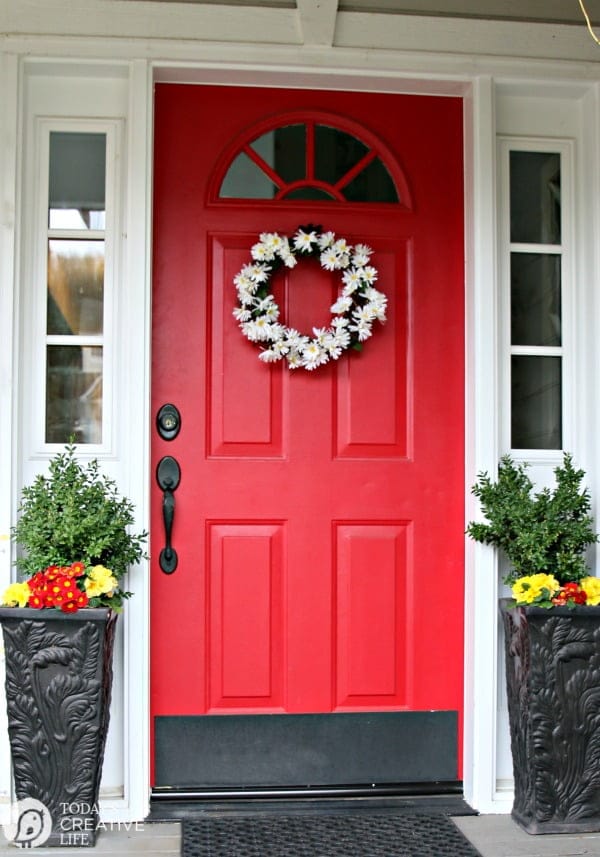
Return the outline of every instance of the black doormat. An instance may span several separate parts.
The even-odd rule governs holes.
[[[401,814],[355,813],[340,815],[313,815],[261,816],[186,818],[183,822],[182,857],[480,857],[479,853],[462,834],[450,819],[441,814],[406,813]]]

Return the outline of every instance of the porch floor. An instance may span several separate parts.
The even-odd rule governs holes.
[[[483,857],[581,857],[600,857],[600,832],[580,835],[529,835],[519,829],[508,815],[482,815],[478,816],[461,816],[453,819],[457,826],[479,851]],[[166,823],[144,823],[138,824],[139,830],[114,829],[104,831],[99,835],[95,848],[35,848],[36,857],[56,857],[67,854],[71,857],[90,857],[94,853],[119,857],[137,857],[143,853],[147,857],[179,857],[181,846],[180,826],[178,822]],[[0,856],[13,857],[17,853],[14,847],[9,845],[0,832]]]

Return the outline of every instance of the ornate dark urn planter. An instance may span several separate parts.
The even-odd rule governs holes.
[[[44,804],[51,816],[53,830],[44,845],[49,846],[91,846],[95,844],[98,821],[98,796],[108,723],[112,680],[112,655],[117,615],[106,608],[83,609],[71,614],[49,609],[0,608],[0,616],[5,644],[8,727],[17,800],[33,799]]]
[[[573,608],[508,607],[511,602],[504,600],[500,606],[505,632],[507,688],[515,789],[512,818],[529,833],[575,833],[600,831],[600,607],[577,606]]]

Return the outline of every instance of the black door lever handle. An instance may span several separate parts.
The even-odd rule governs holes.
[[[178,462],[172,456],[165,456],[160,461],[157,467],[156,476],[157,482],[163,493],[163,501],[162,506],[165,531],[165,546],[161,551],[159,557],[159,563],[163,572],[169,574],[173,573],[177,567],[178,559],[177,553],[172,545],[172,533],[175,510],[175,500],[174,493],[180,483],[181,473]]]

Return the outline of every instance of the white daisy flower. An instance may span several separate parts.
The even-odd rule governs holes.
[[[376,302],[382,299],[387,302],[387,297],[381,292],[371,286],[369,286],[364,289],[363,294],[369,301]]]
[[[317,345],[324,346],[326,338],[330,333],[329,329],[325,328],[313,328],[314,340],[319,344]]]
[[[368,265],[369,260],[369,256],[365,254],[361,254],[355,253],[351,259],[352,264],[357,267],[363,267]]]
[[[284,262],[290,255],[293,258],[288,238],[286,237],[277,236],[280,240],[275,252]]]
[[[290,349],[299,351],[309,342],[308,337],[301,334],[295,329],[286,329],[285,339],[286,343]]]
[[[354,253],[358,255],[363,255],[369,257],[372,255],[373,251],[368,245],[364,244],[356,244],[354,247]]]
[[[251,311],[243,307],[236,307],[233,311],[234,316],[238,322],[248,322],[251,318]]]
[[[251,251],[252,258],[258,261],[270,261],[274,258],[274,254],[272,250],[264,243],[260,242],[252,246]]]
[[[377,270],[371,266],[367,266],[361,269],[362,273],[362,279],[369,284],[371,284],[377,280]]]
[[[329,357],[327,353],[317,342],[312,341],[302,350],[303,366],[310,371],[328,361]]]
[[[312,249],[312,245],[317,242],[317,234],[314,230],[308,233],[300,229],[294,236],[294,248],[303,252],[310,252]]]
[[[347,327],[349,323],[347,319],[342,317],[337,317],[332,320],[332,326],[336,333],[343,329]]]
[[[255,299],[252,293],[248,290],[238,289],[238,298],[240,302],[244,307],[249,306],[253,306],[255,303]]]
[[[301,368],[303,364],[302,359],[301,353],[297,351],[292,351],[286,355],[287,362],[290,369],[294,369]]]
[[[245,323],[244,327],[247,331],[246,334],[251,341],[267,341],[271,338],[273,331],[269,321],[266,317],[262,316],[253,321]]]
[[[370,322],[374,320],[376,316],[373,310],[373,305],[367,304],[354,310],[352,314],[353,319],[357,321],[365,321]]]
[[[321,254],[320,261],[321,266],[327,270],[332,271],[338,269],[340,266],[340,256],[332,249],[328,249]]]
[[[259,354],[259,359],[266,363],[270,363],[275,362],[282,359],[282,354],[276,352],[275,349],[264,349]]]
[[[348,286],[352,285],[356,288],[359,287],[362,281],[361,274],[361,269],[357,269],[351,268],[345,271],[342,275],[342,281]]]
[[[252,279],[257,283],[265,282],[268,280],[269,274],[271,270],[271,266],[259,263],[252,266]]]
[[[381,322],[386,320],[387,297],[382,293],[370,287],[364,291],[364,293],[373,309],[376,319],[377,317]]]
[[[329,330],[324,337],[322,342],[320,343],[327,352],[330,358],[336,360],[338,359],[342,352],[342,348],[334,334]]]
[[[266,246],[267,250],[274,254],[278,253],[284,241],[278,233],[262,233],[260,236],[260,241]]]
[[[280,254],[280,258],[281,258],[285,266],[291,269],[297,265],[297,260],[290,251],[289,253],[285,254]]]
[[[336,241],[333,245],[336,252],[340,255],[349,254],[352,249],[345,239],[341,238]]]
[[[321,250],[328,248],[334,243],[335,239],[335,232],[329,231],[320,235],[318,241],[318,245]]]
[[[286,330],[285,326],[279,323],[271,323],[271,341],[283,340],[286,334]]]
[[[256,304],[256,308],[261,312],[265,310],[270,306],[274,304],[275,302],[274,298],[272,294],[269,294],[263,298],[258,298]]]
[[[351,338],[350,333],[346,330],[341,329],[335,333],[334,340],[334,346],[344,349],[350,345]]]
[[[235,276],[233,281],[238,289],[250,290],[254,291],[256,288],[256,284],[253,279],[246,274],[241,272]]]
[[[358,339],[361,343],[367,339],[372,335],[372,329],[371,325],[368,321],[364,320],[357,320],[356,324],[350,325],[349,329],[352,331],[357,333]]]
[[[241,270],[239,276],[248,277],[246,278],[253,279],[253,272],[255,267],[254,264],[245,264]]]
[[[284,339],[279,338],[272,343],[271,350],[282,356],[287,354],[290,350],[289,347]]]
[[[279,318],[280,312],[278,306],[274,303],[266,308],[264,313],[267,318],[271,321],[275,321]]]
[[[348,311],[352,307],[353,301],[350,296],[341,296],[330,308],[331,313],[338,313],[342,314]]]

